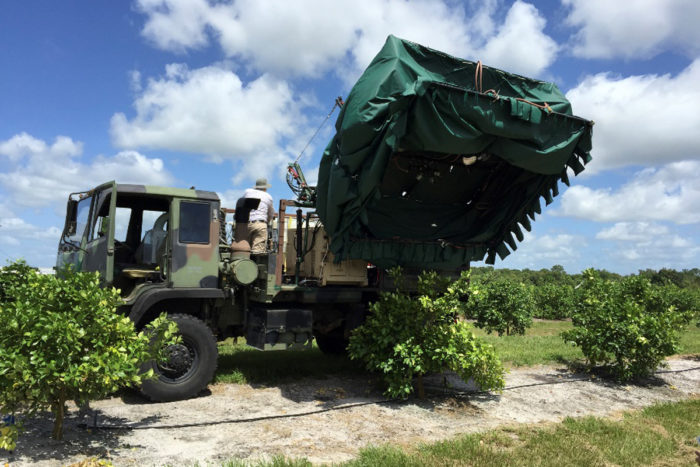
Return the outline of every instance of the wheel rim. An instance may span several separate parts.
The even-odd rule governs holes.
[[[183,336],[181,343],[167,346],[166,352],[168,356],[167,361],[163,362],[157,364],[157,368],[161,375],[161,378],[173,383],[180,382],[187,379],[193,374],[199,359],[199,353],[196,346],[191,340],[187,339]]]

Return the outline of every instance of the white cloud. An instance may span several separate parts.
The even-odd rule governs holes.
[[[148,15],[148,20],[144,26],[142,34],[160,48],[183,53],[186,49],[205,46],[209,41],[206,29],[207,24],[214,13],[207,0],[139,0],[135,3],[140,10]]]
[[[542,33],[546,22],[534,6],[517,0],[508,12],[503,25],[496,35],[490,39],[482,50],[483,60],[490,65],[527,75],[537,75],[551,64],[557,52],[558,47],[555,41],[548,36]]]
[[[142,79],[140,71],[136,70],[132,70],[128,73],[128,77],[131,90],[135,93],[140,93],[142,90]]]
[[[245,189],[230,189],[223,192],[216,192],[220,199],[221,207],[233,209],[235,208],[237,200],[243,196]]]
[[[17,161],[25,157],[30,157],[35,154],[50,153],[54,159],[58,159],[62,160],[79,155],[82,151],[82,143],[73,141],[69,138],[64,136],[58,136],[55,141],[50,147],[43,141],[35,138],[28,134],[23,132],[5,141],[0,141],[0,156],[5,156],[9,157],[10,161]]]
[[[569,234],[559,234],[553,235],[533,236],[522,245],[526,248],[525,254],[531,258],[536,258],[542,260],[560,261],[563,262],[579,256],[579,248],[581,245],[581,240]]]
[[[466,58],[483,58],[487,65],[494,64],[525,74],[538,74],[554,60],[556,49],[554,41],[543,33],[544,20],[535,8],[519,0],[514,3],[502,24],[496,26],[497,1],[474,2],[468,11],[460,4],[445,0],[342,0],[331,2],[323,0],[309,0],[290,2],[270,0],[242,0],[212,3],[202,0],[138,0],[138,8],[147,16],[142,34],[157,47],[176,52],[202,48],[215,39],[227,56],[242,58],[258,71],[284,75],[317,76],[333,68],[350,83],[380,49],[387,35],[391,34]],[[349,56],[354,60],[350,67],[344,64]],[[349,71],[352,76],[344,76]]]
[[[593,189],[583,186],[574,186],[565,191],[561,199],[561,208],[555,214],[603,222],[636,221],[669,221],[678,224],[690,224],[700,222],[700,161],[684,161],[669,164],[660,168],[650,168],[639,172],[628,182],[616,190],[610,188],[600,189]]]
[[[20,244],[20,242],[14,236],[4,235],[0,235],[0,243],[5,246],[11,246],[9,247],[21,245]]]
[[[9,205],[5,202],[1,200],[0,201],[0,218],[3,218],[14,217],[14,214],[12,210]]]
[[[15,234],[34,230],[36,228],[22,219],[17,217],[3,217],[1,224],[2,230],[5,232],[11,232]]]
[[[8,172],[0,173],[0,185],[15,205],[35,207],[56,206],[63,206],[68,193],[89,188],[103,182],[114,179],[122,183],[138,183],[160,185],[170,184],[173,178],[165,168],[161,160],[149,158],[135,151],[123,151],[111,157],[97,156],[88,165],[78,161],[82,148],[82,144],[64,136],[58,136],[52,146],[24,132],[0,143],[0,154],[11,155],[12,166]]]
[[[42,227],[28,222],[21,218],[16,216],[9,208],[0,203],[0,254],[5,255],[19,255],[21,252],[28,251],[30,247],[33,255],[39,250],[45,250],[49,244],[53,247],[58,241],[61,231],[58,227],[53,226],[47,227]],[[32,246],[28,247],[24,244]]]
[[[572,36],[571,45],[574,55],[587,58],[649,58],[664,49],[676,50],[695,57],[700,50],[700,30],[697,26],[697,22],[700,17],[700,3],[696,0],[636,0],[632,2],[612,2],[608,0],[562,0],[571,9],[565,22],[579,30]]]
[[[611,227],[600,231],[596,235],[597,239],[620,241],[644,242],[656,237],[669,234],[669,228],[661,224],[648,222],[618,222]]]
[[[542,267],[549,267],[555,264],[563,265],[569,270],[575,270],[581,255],[582,249],[587,243],[584,237],[565,233],[538,235],[525,231],[524,240],[519,243],[517,250],[496,265],[500,267],[513,268],[530,268],[538,269]]]
[[[628,165],[647,165],[696,158],[700,156],[700,82],[700,59],[697,59],[675,78],[669,75],[648,75],[620,78],[604,73],[585,78],[578,86],[567,93],[567,97],[578,115],[595,121],[593,132],[593,161],[588,165],[588,169],[595,171]]]
[[[43,228],[27,222],[25,220],[18,217],[2,217],[0,220],[0,232],[7,235],[12,235],[13,238],[22,238],[45,239],[57,238],[61,233],[60,229],[54,226]]]
[[[297,133],[304,129],[304,121],[299,108],[302,104],[295,97],[287,84],[265,75],[245,85],[237,75],[223,66],[211,66],[192,70],[181,64],[167,65],[165,75],[159,79],[151,79],[135,102],[136,115],[131,120],[121,113],[114,114],[111,123],[111,132],[114,143],[123,148],[143,147],[202,153],[215,160],[230,159],[245,162],[239,179],[249,176],[254,178],[289,159],[292,154],[284,147],[288,140],[297,138]]]
[[[636,264],[638,270],[642,267],[652,267],[657,269],[663,267],[678,267],[678,264],[685,265],[696,264],[700,249],[691,239],[685,238],[671,231],[668,226],[653,222],[619,222],[608,228],[602,230],[596,234],[596,239],[612,242],[615,248],[604,248],[611,257],[622,263]]]

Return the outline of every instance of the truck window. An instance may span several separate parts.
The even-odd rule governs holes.
[[[129,224],[132,212],[132,208],[117,207],[115,215],[115,240],[121,242],[126,242],[127,231]]]
[[[79,201],[77,206],[76,223],[76,229],[74,234],[69,238],[69,242],[80,245],[87,226],[88,222],[92,197],[86,197]]]
[[[93,218],[92,226],[89,233],[88,241],[91,242],[96,239],[100,238],[98,231],[104,217],[109,216],[109,204],[111,195],[111,191],[107,190],[101,192],[96,199]]]
[[[144,210],[143,213],[142,227],[143,231],[142,236],[149,230],[152,229],[156,221],[165,211]]]
[[[182,201],[180,205],[179,235],[178,240],[181,243],[209,243],[210,223],[210,207],[209,203],[190,202]]]

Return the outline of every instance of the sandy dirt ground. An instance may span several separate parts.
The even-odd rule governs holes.
[[[506,425],[559,421],[568,416],[604,415],[645,406],[658,402],[684,399],[700,395],[700,359],[673,359],[650,380],[634,385],[618,385],[556,367],[544,366],[511,370],[507,377],[507,389],[500,394],[480,393],[449,375],[432,377],[426,380],[430,395],[423,401],[390,402],[385,400],[369,380],[337,378],[304,380],[272,387],[228,384],[212,385],[205,395],[186,401],[171,403],[148,403],[133,394],[92,403],[93,413],[82,417],[73,406],[66,421],[64,442],[50,440],[51,422],[48,416],[28,422],[15,453],[0,452],[0,465],[21,466],[35,465],[46,466],[67,465],[92,457],[108,458],[115,466],[214,464],[233,458],[255,461],[278,455],[307,458],[314,463],[339,462],[353,458],[362,447],[387,443],[405,446],[444,439]]]

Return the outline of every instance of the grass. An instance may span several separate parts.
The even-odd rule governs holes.
[[[694,455],[691,448],[700,425],[700,400],[658,405],[640,411],[625,413],[620,421],[595,417],[567,418],[562,423],[538,428],[526,427],[500,429],[481,434],[470,435],[457,439],[420,447],[416,452],[408,455],[415,461],[415,465],[445,465],[451,462],[468,460],[465,464],[489,466],[494,465],[617,465],[624,466],[647,465],[662,461],[664,465],[692,465]]]
[[[253,464],[247,462],[236,460],[231,460],[222,464],[222,467],[249,467],[253,466],[260,467],[310,467],[314,464],[305,459],[288,459],[283,456],[275,456],[270,461]]]
[[[690,324],[686,329],[681,335],[680,344],[680,348],[679,355],[700,354],[700,327]]]
[[[215,381],[230,383],[271,384],[306,377],[315,377],[319,378],[331,375],[361,374],[363,370],[359,364],[341,356],[325,355],[314,346],[311,350],[262,352],[249,347],[242,343],[234,344],[231,339],[219,345],[220,357]],[[541,321],[537,320],[526,332],[524,336],[499,336],[495,334],[488,335],[485,331],[475,328],[473,332],[495,347],[497,353],[506,366],[514,367],[544,364],[571,364],[584,359],[578,347],[564,342],[559,336],[561,332],[572,328],[571,321]],[[700,354],[700,328],[692,324],[681,334],[679,355]]]
[[[583,359],[583,355],[578,347],[564,342],[559,336],[561,332],[571,329],[573,324],[569,321],[557,321],[544,320],[533,322],[532,326],[526,332],[524,336],[499,336],[495,334],[489,335],[481,329],[475,329],[474,333],[492,345],[503,362],[508,366],[530,366],[540,364],[569,364]],[[700,354],[700,328],[691,323],[681,334],[679,355]]]
[[[558,336],[562,332],[572,328],[571,321],[535,321],[531,327],[527,329],[524,336],[499,336],[495,334],[490,335],[481,329],[475,328],[474,332],[495,348],[497,354],[507,366],[528,366],[540,364],[554,364],[558,363],[565,364],[572,362],[578,359],[583,359],[583,355],[578,347],[566,343]]]
[[[347,467],[406,466],[450,466],[454,465],[503,466],[579,466],[602,465],[634,466],[641,465],[676,466],[695,466],[696,437],[700,426],[700,398],[681,402],[659,404],[639,411],[627,412],[616,418],[585,417],[581,418],[566,418],[562,423],[532,426],[507,427],[408,449],[387,445],[362,449],[356,459],[341,465]],[[305,459],[288,459],[276,456],[272,461],[250,464],[233,460],[222,465],[229,467],[247,466],[274,467],[300,467],[313,465]]]
[[[541,427],[502,428],[481,434],[474,434],[447,441],[420,446],[414,450],[405,451],[395,447],[387,446],[364,449],[348,466],[424,466],[445,465],[514,466],[611,465],[630,466],[655,464],[662,465],[694,465],[694,440],[700,426],[700,399],[657,405],[640,411],[625,413],[620,420],[591,417],[565,419],[562,423]]]

